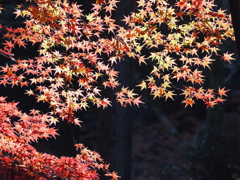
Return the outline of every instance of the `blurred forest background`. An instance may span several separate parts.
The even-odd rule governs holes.
[[[104,92],[113,102],[113,106],[104,110],[91,107],[87,112],[79,112],[79,117],[83,122],[81,127],[76,127],[64,122],[58,124],[60,137],[47,141],[43,140],[34,146],[40,151],[62,156],[75,156],[74,142],[82,143],[91,150],[95,150],[101,154],[104,160],[111,164],[110,169],[117,171],[123,180],[235,180],[240,180],[240,63],[235,42],[226,41],[220,48],[224,52],[234,53],[237,60],[229,64],[220,60],[212,64],[211,71],[207,70],[206,73],[207,80],[205,86],[212,88],[225,87],[232,90],[228,92],[228,97],[226,102],[213,108],[208,108],[201,102],[196,103],[192,108],[189,107],[185,108],[181,101],[181,97],[175,98],[175,101],[160,99],[155,99],[147,92],[142,95],[145,104],[138,107],[122,107],[114,101],[114,92]],[[118,66],[120,73],[120,81],[122,85],[133,88],[135,84],[140,84],[142,77],[151,71],[146,65],[140,66],[129,59],[120,63]],[[35,100],[24,95],[24,89],[0,87],[0,95],[9,96],[8,100],[20,101],[20,107],[24,111],[34,108],[45,110],[44,104],[35,104]],[[0,15],[0,24],[14,27],[18,26],[22,26],[22,19],[15,19],[15,15],[12,13],[16,4],[24,3],[24,1],[18,0],[2,1],[6,10]],[[118,4],[119,8],[113,15],[119,25],[125,26],[121,19],[135,9],[135,0],[121,0]],[[30,58],[37,55],[36,49],[37,45],[32,47],[28,45],[26,49],[20,48],[15,50],[15,58]],[[94,0],[74,0],[79,4],[83,5],[84,13],[88,13]],[[228,1],[224,0],[215,0],[215,4],[222,9],[226,9],[229,14],[230,12]],[[0,55],[1,60],[0,65],[11,64],[10,60]],[[174,3],[174,1],[169,0],[169,3]]]

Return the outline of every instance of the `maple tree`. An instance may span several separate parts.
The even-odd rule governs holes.
[[[8,178],[12,176],[11,171],[15,172],[14,178],[26,177],[39,179],[56,178],[81,179],[99,179],[97,170],[101,169],[114,180],[120,177],[114,172],[110,172],[107,165],[96,152],[89,150],[81,144],[75,144],[79,153],[75,158],[65,157],[58,158],[52,155],[37,152],[31,143],[36,142],[41,138],[50,138],[58,135],[55,126],[61,119],[79,126],[82,120],[75,116],[76,111],[86,110],[92,105],[104,108],[112,105],[108,97],[103,97],[101,91],[107,89],[116,91],[116,99],[122,106],[133,105],[138,106],[143,103],[140,95],[127,87],[122,87],[118,79],[119,72],[115,69],[117,64],[121,62],[127,56],[138,61],[139,65],[147,65],[152,67],[151,73],[136,86],[143,90],[148,89],[153,98],[173,99],[179,90],[175,86],[180,80],[183,85],[181,89],[185,106],[192,106],[196,100],[201,100],[210,108],[223,101],[227,91],[224,87],[217,90],[203,88],[204,80],[203,69],[209,68],[215,56],[219,56],[225,61],[233,60],[233,55],[227,52],[223,53],[217,47],[228,38],[234,39],[230,16],[223,10],[215,8],[214,0],[179,0],[173,5],[164,0],[138,0],[136,10],[122,20],[126,23],[124,27],[117,25],[112,17],[112,12],[117,9],[117,0],[100,0],[95,2],[90,13],[84,14],[81,5],[63,0],[32,0],[17,6],[14,13],[18,17],[24,18],[24,27],[13,28],[0,25],[4,39],[0,53],[15,63],[1,67],[0,84],[4,86],[18,86],[27,88],[25,94],[35,97],[37,102],[42,102],[49,106],[49,112],[43,113],[36,109],[32,109],[29,114],[18,109],[16,102],[6,102],[5,97],[0,97],[1,129],[0,154],[1,170]],[[14,56],[13,49],[20,47],[27,48],[27,45],[38,46],[38,56],[30,59],[25,59]]]

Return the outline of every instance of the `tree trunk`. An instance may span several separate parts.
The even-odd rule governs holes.
[[[121,107],[121,105],[115,101],[112,104],[112,106],[104,110],[101,110],[99,114],[100,118],[99,137],[99,152],[105,161],[111,164],[111,170],[115,171],[125,180],[130,180],[131,176],[131,144],[132,136],[131,132],[132,126],[131,128],[132,122],[132,111],[131,107]],[[120,64],[121,68],[120,82],[122,82],[126,85],[128,83],[124,83],[126,79],[130,81],[132,73],[131,72],[132,69],[131,62],[126,60]],[[114,98],[112,94],[112,98]]]
[[[122,107],[117,101],[113,101],[112,105],[113,106],[99,112],[100,119],[99,134],[99,152],[105,161],[111,164],[110,165],[111,170],[117,171],[122,180],[131,180],[131,154],[132,134],[131,130],[132,122],[132,113],[133,109],[130,107]],[[118,66],[119,76],[119,82],[125,87],[130,85],[132,81],[133,73],[133,60],[129,58],[125,58]],[[124,26],[124,24],[121,20],[123,19],[123,15],[128,15],[132,11],[134,6],[135,0],[131,0],[127,1],[122,1],[118,3],[117,11],[113,13],[114,18],[118,25]],[[115,99],[115,95],[111,95],[111,99]]]

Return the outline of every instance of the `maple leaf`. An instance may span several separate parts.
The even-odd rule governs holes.
[[[11,51],[12,49],[13,47],[14,49],[14,43],[13,43],[10,41],[4,41],[6,42],[1,44],[4,44],[6,49]]]
[[[211,62],[215,60],[209,58],[212,56],[205,56],[202,61],[201,64],[204,68],[206,67],[210,69],[209,64],[213,63]]]
[[[124,16],[124,19],[121,21],[125,21],[125,24],[129,24],[131,21],[130,16]]]
[[[59,122],[57,118],[51,116],[49,120],[48,118],[48,122],[50,123],[50,125],[54,124],[55,126],[57,122]]]
[[[161,88],[156,88],[158,89],[154,90],[155,91],[151,94],[155,97],[152,99],[155,99],[157,97],[162,97],[165,93],[166,92],[165,89]]]
[[[134,93],[133,94],[133,90],[128,90],[126,93],[129,98],[132,98],[136,95],[138,94]]]
[[[185,103],[185,107],[187,107],[189,105],[192,107],[193,104],[195,103],[193,99],[189,98],[186,99],[181,102],[184,103]]]
[[[84,147],[83,144],[77,143],[79,144],[75,144],[75,146],[77,150],[80,149],[80,150]]]
[[[86,14],[86,19],[90,22],[94,21],[95,19],[94,15],[92,14],[88,14],[87,16]]]
[[[234,53],[230,54],[227,52],[225,53],[224,54],[221,58],[222,59],[225,61],[230,62],[228,63],[232,63],[229,61],[234,60],[236,59],[231,57],[235,54]]]
[[[124,97],[125,95],[123,91],[118,92],[116,94],[116,98],[118,99]]]
[[[118,7],[117,6],[116,4],[121,1],[114,0],[110,0],[109,3],[111,5],[114,7]]]
[[[177,94],[172,93],[174,92],[172,91],[167,91],[164,95],[166,101],[168,98],[172,98],[170,99],[174,100],[172,96]]]
[[[223,96],[227,96],[226,93],[227,92],[230,90],[225,90],[225,88],[220,89],[219,87],[218,91],[218,94],[222,97]]]
[[[121,105],[121,106],[125,107],[126,98],[120,97],[121,98],[117,98],[117,100]]]
[[[119,58],[115,57],[110,57],[108,61],[112,62],[111,63],[112,66],[114,63],[117,64],[117,59]]]
[[[110,179],[112,180],[117,180],[117,179],[121,177],[119,176],[118,176],[116,172],[111,172],[113,173],[107,173],[104,175],[109,176],[113,177]]]
[[[216,100],[215,98],[215,102],[217,103],[226,101],[226,100],[219,97],[218,96]]]
[[[15,19],[20,16],[22,16],[22,11],[19,9],[17,9],[14,13],[15,15],[16,13],[16,15]]]
[[[106,1],[104,0],[96,0],[96,4],[101,4]]]
[[[140,100],[141,96],[133,99],[133,104],[138,106],[139,108],[139,104],[140,104],[144,103]]]
[[[143,56],[139,56],[138,59],[139,63],[139,67],[142,63],[147,64],[145,60],[148,59]]]
[[[212,101],[208,100],[204,103],[208,106],[206,107],[214,107],[215,106],[217,102],[216,101]]]
[[[107,106],[111,106],[111,102],[107,99],[109,98],[104,98],[101,102],[100,104],[103,108],[104,110]]]
[[[142,90],[147,88],[147,86],[146,82],[142,80],[142,82],[138,85],[137,86],[141,87],[141,91]]]
[[[168,87],[172,87],[170,86],[171,82],[169,81],[163,81],[165,82],[161,84],[161,86],[164,90],[165,89]]]
[[[0,103],[6,102],[5,101],[6,97],[0,96]]]
[[[112,14],[112,12],[114,9],[113,5],[109,4],[111,5],[106,6],[105,8],[106,12],[110,12],[108,13]]]

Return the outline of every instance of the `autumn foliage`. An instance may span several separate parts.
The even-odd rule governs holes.
[[[108,167],[97,153],[89,150],[81,144],[76,144],[78,153],[75,158],[69,157],[62,157],[58,158],[49,154],[37,152],[30,142],[36,142],[41,138],[50,138],[58,135],[55,126],[59,121],[64,120],[79,126],[82,120],[75,116],[76,111],[87,110],[92,104],[102,109],[112,105],[108,97],[103,97],[101,93],[103,89],[116,90],[116,100],[123,106],[132,105],[138,106],[143,103],[140,95],[127,87],[122,87],[118,79],[119,72],[115,70],[117,64],[127,57],[131,60],[136,60],[141,65],[153,67],[148,76],[135,86],[141,90],[147,90],[155,98],[173,99],[178,92],[176,85],[181,82],[181,93],[185,106],[192,106],[196,100],[202,100],[208,107],[212,107],[222,101],[227,91],[224,87],[217,90],[203,88],[204,80],[203,69],[209,68],[215,57],[219,57],[225,61],[233,60],[231,53],[219,51],[218,45],[228,38],[233,38],[233,31],[230,16],[223,10],[215,8],[214,0],[180,0],[173,5],[164,0],[138,0],[134,11],[123,18],[126,26],[122,27],[116,24],[111,14],[117,9],[117,0],[98,1],[92,5],[92,12],[84,15],[81,5],[63,0],[32,0],[19,5],[15,9],[16,18],[23,17],[24,21],[23,27],[14,28],[1,25],[0,30],[4,37],[0,53],[15,63],[1,67],[0,85],[13,87],[17,86],[27,88],[25,94],[36,97],[36,102],[45,103],[49,108],[49,112],[45,113],[33,108],[29,113],[19,110],[16,102],[6,102],[5,97],[0,97],[0,160],[1,172],[6,178],[45,179],[49,178],[84,179],[99,179],[97,170],[103,169],[113,180],[119,178],[115,172],[109,172]],[[38,47],[38,56],[30,59],[25,59],[15,56],[12,49],[22,47],[26,48],[30,45]]]

